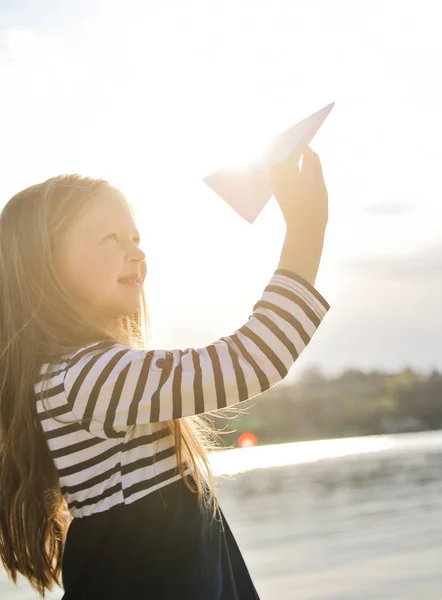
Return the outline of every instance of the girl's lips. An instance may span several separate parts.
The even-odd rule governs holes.
[[[140,283],[138,279],[136,278],[123,278],[118,280],[118,282],[122,285],[137,287],[141,286],[140,285]]]
[[[124,277],[119,279],[118,281],[119,283],[128,284],[137,284],[137,286],[140,282],[139,277],[137,276],[127,276],[129,277]]]

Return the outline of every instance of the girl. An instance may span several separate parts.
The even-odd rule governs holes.
[[[249,600],[259,598],[243,559],[218,503],[206,453],[211,430],[199,415],[230,406],[258,395],[282,381],[330,307],[313,286],[319,264],[327,220],[327,193],[318,156],[309,148],[304,151],[302,171],[298,167],[299,156],[292,156],[272,174],[276,197],[288,227],[279,265],[246,323],[239,330],[201,349],[147,350],[147,319],[142,288],[146,271],[145,257],[130,207],[121,193],[104,181],[75,176],[59,176],[19,192],[5,206],[0,217],[0,550],[4,567],[14,582],[20,572],[42,596],[56,583],[64,585],[64,600],[127,599]]]

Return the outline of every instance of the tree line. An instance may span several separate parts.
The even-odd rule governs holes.
[[[435,370],[425,376],[408,367],[400,372],[394,374],[377,371],[365,372],[352,368],[335,377],[327,377],[319,369],[310,369],[295,383],[287,384],[283,381],[261,395],[236,406],[234,410],[221,411],[211,418],[216,428],[222,431],[221,440],[222,445],[236,445],[239,435],[244,432],[253,432],[260,444],[264,444],[417,431],[442,429],[442,372]]]

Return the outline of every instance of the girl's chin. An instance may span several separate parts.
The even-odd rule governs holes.
[[[131,301],[119,302],[114,304],[108,308],[105,312],[113,319],[117,319],[132,316],[138,309],[140,305],[140,299],[135,299]]]
[[[129,302],[124,304],[120,306],[118,311],[117,312],[117,313],[120,317],[124,317],[131,316],[137,311],[140,305],[140,301],[138,299],[138,301],[130,303]]]

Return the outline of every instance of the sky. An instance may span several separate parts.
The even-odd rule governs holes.
[[[320,154],[329,195],[329,222],[316,287],[332,307],[289,377],[315,365],[332,374],[348,368],[398,370],[408,366],[423,371],[442,367],[442,198],[440,177],[442,122],[442,46],[438,1],[373,0],[369,2],[270,0],[117,1],[3,0],[0,7],[0,206],[20,189],[59,173],[73,172],[104,177],[123,191],[134,206],[147,258],[148,273],[145,286],[152,323],[153,348],[199,347],[230,334],[246,322],[276,268],[286,229],[276,200],[271,200],[253,225],[245,222],[202,182],[202,178],[234,155],[246,160],[258,145],[331,102],[337,103],[311,146]]]

